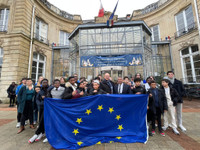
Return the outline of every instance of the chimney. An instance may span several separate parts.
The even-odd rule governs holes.
[[[127,20],[130,20],[131,16],[130,14],[127,14],[126,17]]]

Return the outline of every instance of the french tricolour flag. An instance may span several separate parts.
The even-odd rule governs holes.
[[[107,20],[107,25],[108,27],[112,27],[114,23],[113,19],[114,17],[115,12],[117,8],[119,0],[118,0],[116,5],[113,11],[113,12],[109,18],[109,20]]]
[[[104,10],[101,0],[100,1],[100,7],[98,17],[103,17],[104,15]]]

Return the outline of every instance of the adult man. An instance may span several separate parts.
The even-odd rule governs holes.
[[[114,84],[110,79],[110,74],[109,73],[105,73],[104,77],[104,81],[103,79],[102,84],[105,86],[103,87],[102,87],[105,92],[111,94],[115,93]]]
[[[8,96],[10,99],[10,103],[9,107],[13,107],[15,102],[16,94],[15,92],[16,86],[15,82],[12,82],[12,83],[7,90]]]
[[[178,126],[184,133],[186,130],[186,129],[182,124],[182,108],[183,100],[182,98],[185,92],[185,90],[181,81],[176,79],[174,76],[174,72],[172,71],[168,71],[167,74],[166,80],[167,78],[171,83],[172,87],[176,89],[179,95],[179,99],[177,104],[176,106],[177,118],[178,122]]]
[[[130,86],[124,83],[123,84],[123,80],[122,77],[118,77],[118,81],[116,85],[115,86],[115,94],[131,94],[131,90]]]

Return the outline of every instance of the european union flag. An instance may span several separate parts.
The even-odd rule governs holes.
[[[143,143],[147,142],[148,138],[147,125],[146,120],[148,95],[114,95],[102,95],[90,96],[77,99],[64,100],[52,99],[45,99],[44,106],[44,115],[45,127],[46,135],[50,144],[56,149],[78,149],[82,147],[96,144],[117,142],[128,143],[140,142]]]

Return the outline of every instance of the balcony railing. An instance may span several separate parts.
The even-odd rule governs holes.
[[[197,27],[197,26],[195,22],[193,23],[188,26],[184,28],[179,30],[180,31],[175,32],[175,39],[188,33],[198,28]]]
[[[7,25],[0,25],[0,32],[6,32],[7,30]]]
[[[49,40],[41,36],[37,33],[34,33],[34,39],[35,39],[45,44],[49,45]]]

